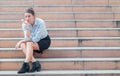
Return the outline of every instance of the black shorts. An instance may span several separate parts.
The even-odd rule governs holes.
[[[44,38],[37,42],[39,46],[39,49],[41,50],[34,50],[34,52],[41,53],[43,53],[43,51],[49,48],[51,43],[51,40],[48,34],[47,37]]]

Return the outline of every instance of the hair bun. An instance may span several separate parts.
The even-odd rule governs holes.
[[[33,10],[34,10],[32,7],[28,9]]]
[[[32,13],[30,14],[35,15],[34,9],[31,7],[26,9],[26,13]]]

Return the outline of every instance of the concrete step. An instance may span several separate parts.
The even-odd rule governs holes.
[[[38,75],[43,76],[87,76],[85,75],[89,76],[93,75],[92,76],[94,75],[95,76],[116,76],[120,74],[119,70],[47,70],[49,71],[45,70],[43,71],[32,73],[18,74],[17,75],[17,71],[0,71],[0,75],[6,75],[17,76],[21,75],[22,76],[34,76],[32,75],[36,76],[40,76]]]
[[[33,2],[37,5],[67,5],[72,4],[71,0],[65,0],[64,2],[57,0],[53,0],[51,1],[47,0],[41,1],[43,0],[37,0]]]
[[[76,31],[64,31],[64,33],[63,35],[63,31],[55,31],[57,32],[53,31],[48,31],[50,36],[53,37],[76,37]],[[16,30],[11,31],[13,30],[9,31],[11,30],[6,31],[8,30],[5,31],[1,31],[1,35],[0,37],[18,37],[16,38],[21,37],[23,37],[23,31],[18,30],[14,31]],[[2,34],[2,32],[4,32],[4,34]],[[68,34],[69,33],[71,34]]]
[[[119,52],[120,47],[50,47],[48,50],[44,51],[44,53],[40,55],[40,54],[35,53],[36,57],[49,58],[53,58],[58,57],[62,58],[65,57],[67,58],[74,57],[72,58],[77,57],[99,57],[97,58],[102,57],[107,57],[105,58],[112,57],[119,57],[120,55],[120,50]],[[14,48],[0,48],[0,57],[3,58],[15,58],[13,57],[19,58],[23,58],[24,56],[24,55],[21,50],[22,49],[17,50]]]
[[[42,6],[44,7],[36,7],[34,8],[37,13],[37,11],[41,12],[39,11],[46,12],[73,12],[72,9],[71,5],[70,7],[63,6],[62,8],[61,6],[57,7],[53,6],[55,7],[51,7],[47,6],[48,7],[44,6],[46,7]],[[15,5],[11,6],[9,4],[9,8],[7,4],[6,7],[4,4],[4,6],[0,6],[1,11],[6,12],[23,12],[27,7],[31,7],[32,6],[27,6],[26,5],[24,6],[25,5],[22,6],[17,5],[19,6],[13,6]]]
[[[75,36],[84,37],[118,37],[119,35],[119,31],[116,31],[120,29],[118,28],[61,28],[63,29],[59,28],[50,28],[49,30],[48,28],[49,35],[52,37],[77,37]],[[0,33],[2,35],[0,37],[4,38],[5,37],[18,37],[16,38],[20,37],[23,37],[23,30],[22,32],[21,28],[11,29],[6,29],[2,28],[0,31],[2,32]],[[4,33],[3,35],[2,33],[3,31]],[[64,31],[64,35],[63,33]],[[19,36],[18,34],[19,32]]]
[[[85,6],[87,7],[82,8],[84,7],[73,7],[73,12],[111,12],[109,11],[116,12],[120,12],[119,9],[120,11],[120,7],[118,6],[114,6],[110,8],[109,9],[109,5],[108,7],[104,7],[103,5],[103,7],[99,6],[93,7]]]
[[[85,47],[94,47],[92,46],[99,47],[105,46],[108,47],[117,47],[115,46],[119,47],[120,43],[119,45],[120,41],[119,43],[120,37],[61,37],[53,38],[52,36],[51,40],[52,38],[51,47],[78,47],[76,46]],[[20,40],[24,38],[0,38],[0,44],[1,48],[11,48],[15,47],[16,43]],[[9,43],[10,44],[5,44],[5,43]]]
[[[110,12],[111,10],[111,8],[105,7],[93,7],[85,6],[87,7],[82,8],[84,7],[73,7],[73,12]],[[114,9],[114,11],[115,11],[115,10]]]
[[[96,19],[100,20],[115,19],[119,19],[118,15],[120,15],[120,13],[97,13],[93,12],[95,13],[91,13],[87,12],[89,13],[84,12],[82,13],[37,13],[37,17],[44,19],[54,19],[52,20],[56,19],[54,20],[59,19],[74,19],[75,16],[75,19],[83,20],[84,19],[92,19],[96,20]],[[10,13],[3,13],[5,14],[2,13],[0,14],[1,18],[0,19],[12,19],[13,20],[18,19],[16,20],[22,19],[23,15],[24,14],[20,14],[19,12],[15,14],[14,13],[8,14]]]
[[[38,14],[37,17],[44,19],[54,19],[52,20],[61,19],[74,19],[74,15],[72,14]],[[5,14],[0,14],[1,18],[0,16],[0,20],[4,19],[3,20],[9,19],[12,20],[19,20],[23,18],[23,15],[21,14],[17,15],[19,14],[15,14],[13,15],[9,14],[3,15]]]
[[[81,37],[98,37],[102,36],[106,37],[107,36],[112,37],[113,36],[114,37],[119,36],[119,31],[78,31],[78,36]]]
[[[102,11],[104,12],[96,12],[98,11],[94,12],[72,12],[74,11],[70,12],[58,12],[60,11],[54,12],[44,12],[36,11],[36,14],[120,14],[120,12],[111,12],[113,11],[106,12]],[[16,14],[19,15],[23,15],[25,13],[23,12],[16,12],[12,11],[14,12],[8,12],[10,11],[6,12],[2,11],[1,13],[0,11],[0,15],[12,15]]]
[[[64,5],[71,4],[71,0],[66,0],[63,2],[62,2],[58,0],[54,0],[56,1],[52,0],[52,1],[47,0],[41,1],[43,0],[35,0],[37,1],[31,0],[26,1],[22,0],[20,1],[16,0],[12,1],[8,0],[7,1],[5,0],[1,0],[0,3],[0,5],[22,5],[26,4],[27,5],[35,5],[33,4],[40,5],[38,4],[42,5],[40,4],[44,5],[47,4],[48,5],[52,5],[63,4]]]
[[[70,39],[60,39],[62,40],[58,39],[57,40],[53,39],[55,40],[52,39],[51,43],[51,47],[78,47],[76,46],[85,47],[94,47],[92,46],[97,47],[104,47],[102,46],[111,47],[119,47],[120,45],[120,40],[111,40],[113,39],[107,40],[108,39],[104,40],[105,39],[101,40],[93,40],[89,39],[91,40],[88,39],[84,40],[86,39],[82,40],[80,40],[74,39],[76,40]],[[19,40],[0,40],[0,44],[1,48],[11,48],[15,47],[15,46]],[[7,44],[8,43],[10,44]]]
[[[113,1],[115,0],[110,0],[109,3],[110,4],[115,5],[119,5],[119,0]]]
[[[40,54],[34,53],[34,56],[37,58],[58,58],[56,57],[63,58],[69,58],[73,57],[73,58],[78,57],[82,58],[80,57],[92,58],[97,57],[95,58],[99,58],[102,57],[100,58],[107,57],[105,58],[111,57],[116,58],[114,57],[119,57],[120,56],[120,52],[119,49],[111,49],[113,50],[109,49],[108,50],[104,49],[91,49],[93,50],[86,49],[80,50],[82,49],[78,50],[74,49],[73,50],[69,49],[69,50],[62,49],[62,48],[61,46],[61,50],[57,49],[52,49],[54,50],[51,49],[50,51],[50,47],[47,51],[46,49],[43,54]],[[20,50],[10,49],[10,47],[7,51],[7,48],[2,49],[1,47],[0,54],[0,58],[21,58],[25,57],[22,51]]]
[[[87,4],[92,5],[108,5],[109,3],[109,1],[107,0],[102,1],[100,0],[93,1],[93,0],[82,1],[80,0],[72,0],[73,5],[74,4],[87,5]]]
[[[120,52],[119,50],[106,50],[102,49],[104,50],[82,50],[82,55],[81,53],[82,57],[90,58],[99,57],[97,58],[104,57],[108,58],[111,57],[115,57],[113,58],[118,57],[119,59],[120,54],[119,56]]]
[[[120,58],[45,58],[43,59],[39,58],[36,60],[40,61],[40,62],[42,66],[42,70],[119,70],[120,68],[120,67],[116,65],[120,65],[119,60],[120,62]],[[0,69],[3,70],[18,70],[21,66],[24,60],[25,59],[21,59],[17,58],[18,59],[0,59],[1,64],[1,68]],[[8,67],[7,65],[11,65],[11,68],[10,66]]]
[[[117,12],[119,12],[120,11],[120,7],[112,7],[112,11]]]
[[[120,28],[109,28],[105,27],[107,28],[61,28],[63,29],[59,28],[47,28],[48,31],[107,31],[105,30],[110,31],[116,31],[120,30]],[[13,31],[22,31],[22,28],[0,28],[0,31],[10,31],[8,30]]]
[[[120,48],[120,47],[50,47],[49,50],[119,50]],[[15,48],[0,48],[0,50],[7,50],[5,51],[10,50],[17,50]],[[20,48],[18,50],[22,50]]]
[[[60,49],[65,50],[119,50],[120,48],[120,47],[52,47],[49,49],[54,50],[62,50]]]
[[[47,22],[116,22],[120,20],[118,19],[112,19],[108,20],[44,20]],[[2,22],[8,22],[6,23],[11,22],[16,22],[14,23],[19,22],[21,22],[21,20],[0,20],[0,24]]]
[[[82,47],[94,47],[92,46],[97,47],[104,47],[102,46],[111,47],[118,46],[119,48],[120,43],[119,42],[120,40],[89,40],[85,41],[87,40],[83,41],[81,40],[79,41],[78,42],[79,46]],[[111,45],[111,43],[112,43],[112,44]]]
[[[107,28],[61,28],[63,29],[59,28],[47,28],[48,31],[107,31],[105,30],[110,31],[119,31],[120,29],[120,28],[109,28],[105,27]],[[0,31],[22,31],[22,28],[0,28]]]
[[[74,6],[70,5],[71,6],[67,5],[69,6],[64,5],[58,6],[57,5],[55,6],[49,5],[51,6],[47,5],[49,6],[37,6],[33,7],[35,8],[35,11],[42,12],[40,11],[45,12],[112,12],[110,11],[115,12],[120,12],[119,9],[120,9],[119,6],[112,6],[114,7],[108,6],[88,6],[90,5],[86,6],[82,5],[81,6],[77,5]],[[1,7],[1,11],[8,12],[22,12],[26,9],[24,8],[30,7],[32,6],[9,6],[9,8],[7,4],[6,6],[1,6],[0,9]]]
[[[119,31],[75,31],[71,30],[73,31],[48,31],[48,32],[51,38],[52,37],[78,37],[76,36],[81,37],[118,37],[119,35]],[[14,37],[16,38],[21,37],[19,38],[23,37],[23,31],[15,30],[17,31],[13,30],[14,31],[10,30],[6,31],[8,30],[4,31],[1,31],[0,36],[0,37],[4,38],[5,37],[9,38],[7,37]],[[4,32],[4,34],[1,33]]]
[[[67,70],[67,69],[71,70],[75,70],[82,69],[82,66],[80,66],[81,62],[76,63],[78,64],[74,64],[74,62],[70,61],[68,62],[62,61],[41,61],[40,64],[41,62],[42,70]],[[1,62],[1,66],[0,70],[18,70],[21,66],[23,62],[24,58],[21,62],[21,60],[16,62],[17,61],[12,61],[12,58],[11,61],[6,62],[8,61],[4,62],[5,61]],[[7,67],[7,65],[11,65],[11,67]],[[18,60],[19,60],[19,59],[18,58]]]
[[[39,54],[35,53],[34,56],[37,58],[41,57],[44,58],[54,58],[58,57],[61,58],[65,57],[68,58],[73,57],[73,58],[77,57],[81,57],[81,55],[80,51],[74,50],[69,51],[61,50],[60,51],[54,50],[46,50],[46,52],[45,50],[43,54]],[[3,49],[5,50],[0,50],[0,57],[3,58],[21,58],[25,57],[22,51],[20,50],[8,50],[10,51]],[[17,53],[17,54],[16,55],[16,53]],[[118,52],[118,54],[119,54],[119,53]]]
[[[119,19],[115,17],[114,18],[113,14],[75,14],[75,19],[80,19],[78,20],[84,19],[82,20],[87,19],[97,20],[97,19],[101,20],[114,19]]]
[[[75,22],[46,22],[46,27],[49,28],[75,28]],[[21,28],[22,27],[21,24],[23,23],[19,22],[0,22],[0,28],[10,28],[8,29],[12,28],[10,29],[15,28]],[[110,23],[112,22],[108,22],[108,24]],[[56,27],[56,25],[57,25],[57,26]]]
[[[77,28],[116,28],[117,27],[117,23],[115,22],[46,22],[46,27],[49,28],[61,28],[59,29],[66,28],[75,28],[75,24]],[[23,23],[20,22],[0,22],[0,28],[5,28],[9,29],[7,28],[11,29],[15,28],[13,29],[17,28],[21,28],[21,24]]]
[[[60,32],[60,30],[64,31],[68,30],[67,31],[71,30],[72,32],[72,30],[75,31],[73,30],[80,31],[102,31],[100,30],[104,31],[108,30],[107,31],[120,30],[120,28],[61,28],[63,29],[59,28],[47,28],[48,31],[53,30],[51,31],[55,31],[59,30]],[[7,30],[6,28],[5,30]],[[2,31],[2,28],[1,29]],[[4,28],[3,29],[4,31]]]
[[[120,20],[118,19],[114,19],[102,20],[71,20],[65,19],[67,20],[44,20],[47,22],[116,22]],[[11,22],[21,22],[21,20],[0,20],[0,22],[8,22],[6,23]]]
[[[103,5],[37,5],[39,6],[34,6],[35,11],[38,12],[42,12],[40,11],[45,12],[120,12],[119,9],[120,9],[118,4],[118,6],[106,5],[101,6]],[[32,7],[29,5],[1,5],[0,7],[2,12],[22,12],[28,7]]]
[[[46,62],[44,61],[49,62],[69,62],[73,61],[74,63],[74,61],[83,62],[105,62],[103,61],[109,62],[114,61],[112,62],[118,61],[119,63],[120,59],[120,58],[36,58],[37,61],[42,62]],[[16,58],[18,59],[14,58],[11,59],[3,58],[1,59],[0,60],[2,62],[22,62],[25,60],[22,58]]]
[[[92,5],[119,5],[120,3],[120,1],[118,0],[108,0],[110,1],[106,0],[103,1],[99,0],[94,1],[92,0],[83,1],[79,0],[72,0],[73,5],[74,4],[87,5],[87,4]]]
[[[33,0],[26,0],[28,1],[20,0],[22,1],[16,0],[11,0],[13,1],[9,0],[1,0],[0,3],[0,5],[22,5],[24,4],[28,5],[32,5],[33,4]]]
[[[119,40],[120,38],[120,37],[51,37],[51,40]],[[7,40],[9,41],[12,40],[10,41],[15,40],[20,40],[25,38],[0,38],[1,42],[3,40]]]
[[[93,21],[89,22],[50,22],[46,21],[46,27],[49,28],[76,28],[74,27],[81,28],[116,28],[117,26],[117,22],[91,22]],[[0,28],[10,28],[8,29],[17,28],[21,28],[21,24],[23,23],[20,22],[0,22]]]
[[[14,5],[5,4],[4,5],[0,5],[0,7],[28,7],[32,6],[37,7],[89,7],[87,6],[92,7],[119,7],[120,5],[116,4],[108,4],[110,5],[102,4],[83,4],[85,5],[81,4],[59,4],[61,5],[57,4],[47,4],[41,5],[43,4],[39,5],[28,5],[30,4],[26,5],[24,4],[20,5],[18,4],[16,5],[12,4]]]
[[[52,40],[51,43],[51,47],[56,47],[54,46],[59,47],[77,47],[78,45],[78,40]],[[5,41],[0,40],[0,47],[3,48],[10,48],[15,47],[15,46],[19,40],[3,40]],[[5,44],[8,43],[10,44]],[[116,45],[117,47],[117,42]],[[110,42],[112,42],[111,40]],[[114,44],[113,46],[115,46]],[[115,39],[115,41],[116,41],[116,40]]]
[[[120,28],[47,28],[48,31],[107,31],[105,30],[110,31],[116,31],[120,30]],[[0,28],[0,31],[22,31],[22,28]]]
[[[87,22],[88,21],[84,22],[76,22],[76,27],[79,28],[87,28],[85,27],[90,28],[101,28],[99,27],[104,28],[113,28],[117,27],[117,22],[116,21],[114,22],[115,21],[107,22],[98,22],[100,21],[96,22],[91,22],[93,21],[89,22],[91,21]]]

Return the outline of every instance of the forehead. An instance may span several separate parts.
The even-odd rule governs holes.
[[[25,13],[24,16],[32,16],[32,14],[30,13]]]

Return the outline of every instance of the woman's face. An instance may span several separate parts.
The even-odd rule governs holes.
[[[35,16],[34,16],[30,13],[25,13],[24,16],[25,21],[26,21],[31,24],[34,24]]]

